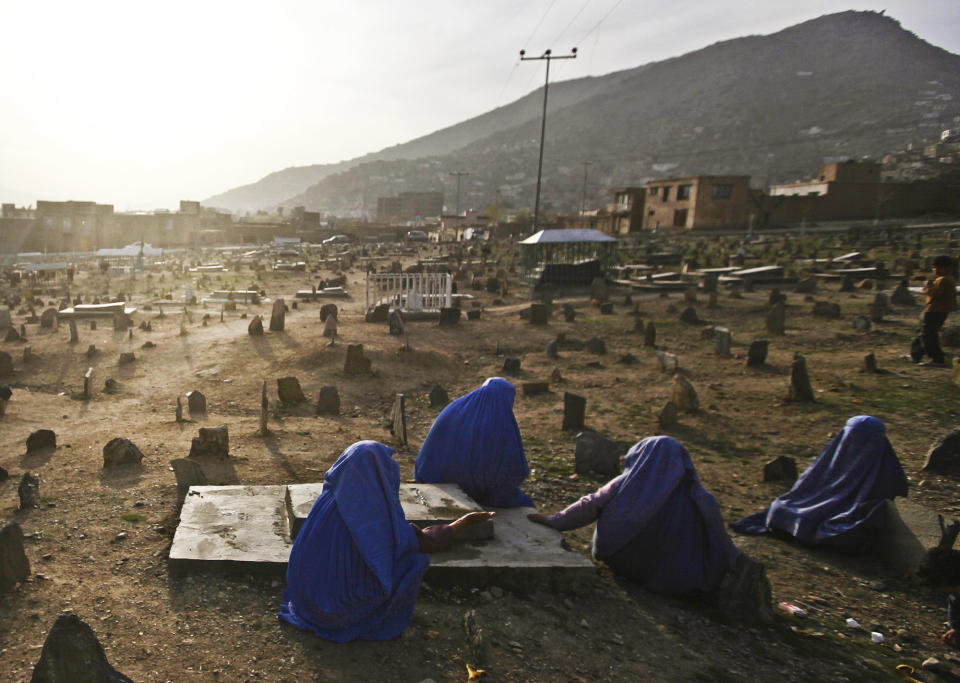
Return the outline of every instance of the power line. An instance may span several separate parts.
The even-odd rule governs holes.
[[[527,40],[524,44],[530,44],[533,38],[536,34],[540,27],[552,8],[556,1],[557,0],[551,0],[551,1],[530,35]]]
[[[579,42],[582,43],[602,24],[623,1],[624,0],[618,0],[611,8],[583,37]]]
[[[555,38],[553,42],[559,42],[559,40],[570,27],[583,12],[586,8],[593,0],[586,0],[579,10],[568,23],[560,32]]]

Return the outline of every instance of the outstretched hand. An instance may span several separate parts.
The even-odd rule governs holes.
[[[466,527],[478,524],[488,520],[494,517],[496,513],[491,511],[485,511],[483,512],[473,512],[463,516],[450,524],[451,528],[455,531],[461,530]]]
[[[960,639],[956,630],[951,628],[942,636],[942,642],[946,645],[950,645],[956,647],[960,646]]]
[[[547,516],[541,513],[532,513],[527,515],[527,519],[538,524],[549,526],[549,522],[547,520]]]

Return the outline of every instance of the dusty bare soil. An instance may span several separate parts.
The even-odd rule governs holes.
[[[320,336],[319,303],[302,303],[288,314],[286,331],[251,339],[239,314],[193,308],[183,337],[177,307],[137,312],[135,321],[151,320],[153,332],[134,331],[132,341],[103,322],[95,332],[81,322],[79,344],[69,345],[67,325],[49,331],[27,326],[35,362],[21,363],[22,344],[0,343],[15,358],[14,395],[0,424],[0,463],[12,476],[0,485],[0,512],[23,527],[33,576],[0,600],[0,680],[28,681],[47,632],[59,613],[74,612],[94,628],[114,666],[137,681],[465,680],[467,662],[487,670],[486,680],[875,680],[894,677],[899,662],[918,668],[930,654],[947,655],[938,640],[945,620],[945,597],[893,572],[875,558],[822,552],[771,538],[734,537],[739,546],[766,564],[775,598],[808,608],[806,620],[780,614],[770,627],[741,627],[700,603],[657,596],[615,578],[600,566],[594,581],[561,592],[543,586],[424,586],[409,630],[398,641],[333,644],[283,625],[276,619],[281,581],[255,576],[170,577],[165,560],[176,523],[176,485],[168,461],[186,455],[198,426],[228,424],[232,454],[221,479],[253,484],[317,481],[345,447],[359,438],[393,443],[386,423],[394,393],[407,393],[409,446],[397,452],[403,475],[410,479],[417,451],[437,412],[425,395],[438,382],[455,398],[502,371],[501,350],[523,359],[519,382],[562,374],[546,396],[517,396],[515,408],[533,472],[525,488],[546,512],[560,508],[604,482],[573,474],[573,436],[560,431],[564,390],[587,397],[587,424],[612,438],[631,443],[656,432],[656,418],[673,382],[633,330],[634,318],[618,293],[614,315],[600,315],[584,291],[563,293],[579,314],[574,324],[557,313],[546,328],[530,326],[516,313],[530,300],[530,291],[514,281],[504,306],[490,306],[493,295],[472,291],[485,306],[482,319],[443,329],[430,322],[410,323],[410,351],[382,325],[363,322],[362,275],[354,268],[349,288],[360,295],[341,304],[340,340],[332,348]],[[689,447],[703,481],[731,521],[762,508],[786,487],[759,483],[762,463],[780,454],[792,455],[803,469],[852,414],[872,414],[882,419],[911,482],[911,498],[945,513],[960,513],[954,480],[919,474],[929,443],[956,426],[958,392],[947,370],[917,367],[900,359],[914,333],[920,307],[897,308],[870,332],[854,331],[851,318],[866,311],[874,292],[838,293],[834,284],[814,296],[842,304],[842,320],[814,319],[802,295],[788,294],[787,335],[769,338],[764,329],[765,290],[737,299],[721,292],[717,308],[708,308],[703,294],[696,306],[702,319],[732,328],[733,357],[717,358],[702,326],[679,323],[682,295],[636,297],[642,318],[657,323],[659,347],[679,355],[681,369],[697,389],[703,409],[668,431]],[[295,374],[312,400],[325,383],[339,386],[342,415],[316,418],[309,409],[277,412],[266,439],[257,433],[260,384]],[[81,272],[72,293],[135,291],[162,289],[182,294],[183,279],[105,281]],[[791,360],[796,350],[806,354],[818,402],[798,405],[785,400]],[[117,435],[131,439],[145,454],[142,466],[112,472],[102,469],[102,446]],[[576,340],[604,337],[608,353],[599,356],[562,347],[559,361],[544,355],[545,343],[561,332]],[[207,395],[208,417],[180,424],[174,422],[175,397],[195,388]],[[317,280],[293,273],[264,275],[266,294],[286,298]],[[360,342],[373,362],[373,377],[344,376],[345,344]],[[41,508],[19,511],[16,484],[28,469],[40,475]],[[25,455],[24,438],[39,427],[57,431],[58,448],[42,455]],[[766,368],[745,368],[746,347],[756,337],[772,340]],[[484,632],[484,649],[469,650],[462,623],[469,609]],[[844,626],[846,615],[887,636],[883,646]],[[246,271],[213,279],[209,285],[244,287],[256,276]],[[589,555],[590,528],[566,535],[571,548]],[[94,366],[94,398],[79,400],[83,372]],[[861,373],[862,357],[874,350],[881,374]],[[135,351],[134,364],[118,366],[121,351]],[[103,393],[108,376],[120,382],[117,394]],[[84,356],[89,343],[101,351],[91,362]],[[270,305],[248,308],[268,319]],[[627,352],[638,358],[634,365],[617,362]]]

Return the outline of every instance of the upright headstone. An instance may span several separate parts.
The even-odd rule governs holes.
[[[269,324],[269,330],[273,332],[284,332],[285,321],[286,305],[283,298],[277,298],[274,302],[272,308],[271,316]]]
[[[697,303],[697,286],[692,286],[686,288],[684,292],[684,298],[685,302],[690,303]]]
[[[329,316],[338,317],[338,308],[336,304],[332,303],[326,303],[321,306],[320,313],[320,318],[321,322],[325,322]]]
[[[694,307],[687,307],[681,312],[680,317],[681,321],[687,324],[696,324],[700,323],[700,319]]]
[[[14,371],[14,368],[12,356],[6,351],[0,351],[0,377],[7,377],[12,375]]]
[[[400,310],[395,308],[389,311],[388,318],[389,330],[389,334],[395,336],[402,336],[405,331],[405,318]]]
[[[624,449],[621,445],[594,432],[586,431],[578,434],[575,449],[575,470],[577,474],[584,475],[592,472],[609,477],[615,476],[621,472],[620,459]]]
[[[259,431],[261,435],[265,435],[269,432],[268,425],[268,420],[269,406],[267,394],[267,383],[265,379],[262,383],[259,411]]]
[[[175,412],[175,422],[179,423],[183,422],[183,408],[181,399],[178,394]]]
[[[407,425],[405,411],[405,396],[401,393],[396,394],[391,414],[391,423],[390,432],[403,446],[407,445]]]
[[[686,378],[679,375],[675,375],[671,393],[671,401],[676,405],[678,410],[685,412],[692,413],[698,412],[700,408],[699,399],[696,391],[692,384]]]
[[[850,274],[846,274],[843,278],[839,292],[854,292],[856,288],[855,287],[854,279]]]
[[[518,357],[510,356],[505,356],[502,371],[506,374],[517,375],[521,369],[521,361]]]
[[[71,317],[69,320],[70,342],[71,344],[76,343],[79,341],[77,325],[75,319]]]
[[[249,324],[248,325],[248,334],[251,336],[262,336],[264,333],[263,323],[260,315],[254,315]]]
[[[56,448],[56,435],[54,431],[49,429],[40,429],[31,433],[26,440],[26,445],[27,453],[30,453],[50,448]]]
[[[58,317],[58,313],[56,308],[50,307],[43,311],[40,317],[40,328],[52,328],[56,326]]]
[[[566,322],[571,323],[575,321],[576,317],[576,312],[574,307],[568,303],[564,303],[563,308],[564,318]]]
[[[7,592],[30,576],[30,564],[25,551],[21,527],[15,522],[9,522],[0,529],[0,593]]]
[[[288,376],[277,379],[277,385],[278,399],[283,403],[294,404],[308,401],[303,392],[298,379],[293,376]]]
[[[564,392],[564,410],[562,427],[562,431],[575,432],[583,431],[585,419],[586,402],[586,398],[569,392]]]
[[[548,324],[549,310],[548,306],[543,303],[536,302],[531,304],[530,313],[530,324],[543,326]]]
[[[644,347],[655,348],[656,344],[656,329],[653,321],[648,322],[644,331],[644,340],[643,345]]]
[[[83,399],[90,399],[92,395],[92,382],[93,368],[89,366],[84,375],[83,380]]]
[[[746,365],[749,367],[758,367],[764,365],[768,354],[769,344],[769,340],[755,340],[750,345],[748,349],[748,355]]]
[[[435,384],[432,388],[429,394],[430,406],[432,408],[444,408],[449,402],[449,396],[447,391],[439,384]]]
[[[200,428],[197,437],[192,438],[191,449],[188,457],[211,456],[227,457],[229,454],[229,445],[228,426],[224,426],[211,428]]]
[[[439,326],[453,326],[458,324],[461,316],[461,311],[459,308],[451,307],[442,307],[440,310],[440,316],[438,322]]]
[[[207,411],[207,402],[205,397],[199,390],[192,390],[186,394],[188,402],[188,406],[191,416],[196,415],[205,415]]]
[[[728,357],[730,353],[732,338],[730,330],[724,327],[717,327],[715,330],[715,334],[714,338],[715,342],[715,355],[722,357]]]
[[[868,373],[874,373],[874,374],[878,372],[878,367],[877,360],[875,355],[872,351],[864,356],[864,371]]]
[[[766,329],[768,334],[775,335],[785,335],[785,319],[786,311],[784,303],[779,303],[771,307],[766,316]]]
[[[667,429],[676,425],[678,420],[678,409],[676,404],[672,400],[667,402],[661,410],[658,416],[658,429],[662,431]]]
[[[799,353],[795,353],[791,369],[791,376],[789,394],[790,400],[801,402],[814,402],[815,398],[808,372],[805,357]]]
[[[65,683],[70,680],[79,683],[133,683],[132,680],[112,667],[107,659],[102,646],[91,628],[75,614],[61,614],[57,618],[44,643],[39,660],[34,668],[31,683]]]
[[[18,495],[20,503],[20,509],[25,510],[39,507],[39,478],[31,472],[25,472],[22,476],[18,488]]]
[[[362,344],[347,345],[344,370],[345,374],[368,374],[371,370],[371,360],[365,357]]]
[[[913,295],[909,290],[908,285],[906,281],[901,281],[892,292],[890,296],[890,303],[895,305],[904,306],[912,306],[915,302]]]
[[[337,386],[327,385],[322,387],[319,392],[316,409],[316,415],[326,414],[333,415],[339,414],[341,403]]]
[[[182,504],[191,486],[204,486],[208,485],[208,480],[201,466],[197,461],[186,458],[180,458],[169,461],[174,471],[177,483],[178,503]]]
[[[129,439],[117,437],[111,440],[103,446],[103,468],[123,465],[134,464],[138,464],[142,461],[143,455],[139,448]]]
[[[657,359],[662,372],[671,375],[677,371],[679,365],[677,356],[675,354],[663,351],[657,351]]]
[[[723,614],[729,616],[732,620],[746,624],[770,624],[774,619],[771,603],[771,586],[766,574],[764,565],[750,557],[744,552],[739,552],[732,566],[722,580],[716,595],[717,603]]]
[[[550,358],[554,359],[559,358],[558,347],[558,342],[556,338],[549,341],[546,347],[546,355]]]

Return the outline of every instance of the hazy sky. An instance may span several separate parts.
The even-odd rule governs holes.
[[[0,88],[0,200],[25,205],[41,200],[83,199],[115,204],[117,210],[175,208],[179,199],[201,199],[289,166],[339,161],[409,140],[511,102],[543,83],[542,62],[518,64],[517,51],[561,53],[577,45],[580,58],[552,64],[551,81],[602,74],[682,54],[721,40],[773,32],[820,15],[850,9],[883,9],[920,38],[960,54],[960,0],[885,0],[883,6],[825,0],[782,1],[630,0],[407,0],[266,0],[260,1],[0,0]]]

